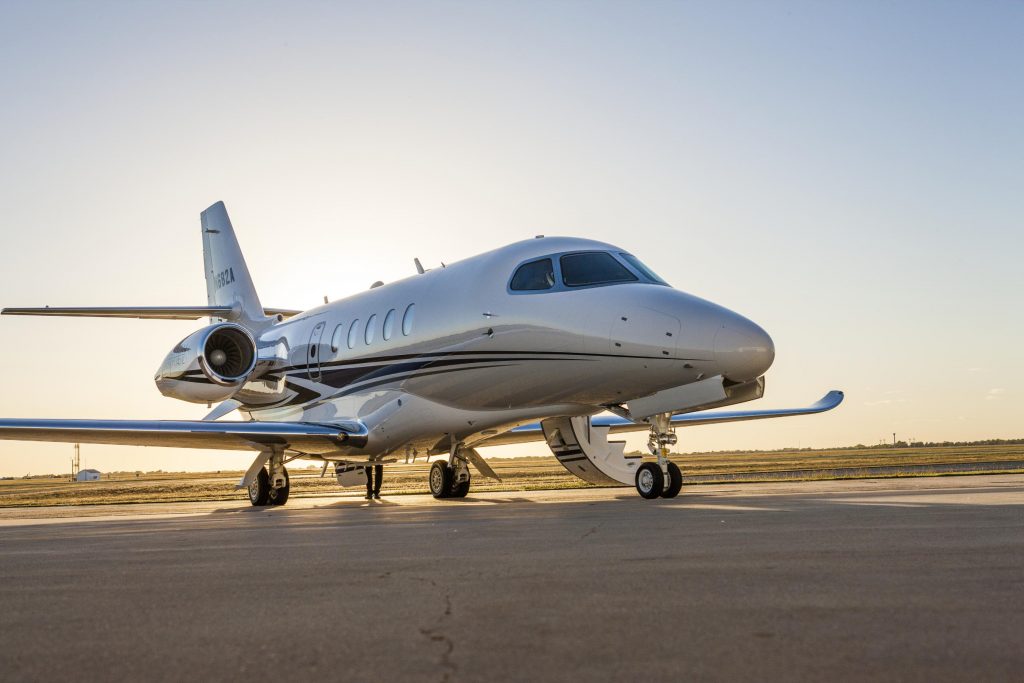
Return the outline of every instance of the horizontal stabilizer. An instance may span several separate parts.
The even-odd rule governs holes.
[[[9,440],[170,447],[235,450],[257,450],[280,449],[312,454],[337,452],[340,446],[362,447],[366,443],[367,428],[358,421],[332,423],[272,422],[237,422],[109,420],[12,419],[0,419],[0,439]]]
[[[226,306],[200,306],[182,307],[154,306],[152,307],[54,307],[32,308],[5,308],[0,311],[0,315],[85,317],[181,320],[193,320],[205,317],[214,317],[232,320],[239,316],[234,308]],[[286,309],[269,309],[263,309],[267,316],[280,316],[285,318],[297,315],[301,311]]]

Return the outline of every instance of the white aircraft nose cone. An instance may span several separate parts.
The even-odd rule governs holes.
[[[760,326],[740,316],[735,316],[725,322],[716,334],[714,342],[715,357],[721,369],[722,374],[729,380],[740,382],[752,380],[764,374],[773,363],[775,352],[774,345],[770,337]]]

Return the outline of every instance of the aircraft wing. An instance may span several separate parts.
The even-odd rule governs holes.
[[[10,440],[192,448],[265,451],[274,448],[317,454],[337,452],[341,445],[358,446],[365,444],[367,428],[358,421],[327,423],[232,421],[217,422],[199,421],[77,420],[41,419],[0,419],[0,439]]]
[[[671,421],[672,427],[683,427],[801,415],[814,414],[829,411],[841,404],[844,398],[844,392],[834,390],[812,405],[804,408],[755,410],[751,411],[712,411],[688,413],[674,416]],[[532,442],[545,439],[539,422],[519,426],[475,444],[480,446],[503,445]],[[611,433],[619,433],[649,430],[650,424],[643,422],[634,422],[615,415],[600,415],[592,418],[592,425],[597,426],[609,426]]]
[[[0,311],[1,315],[11,315],[124,318],[178,320],[193,320],[205,317],[230,318],[236,311],[230,306],[201,306],[183,307],[151,306],[149,307],[53,307],[31,308],[5,308]],[[280,315],[285,318],[297,315],[300,311],[287,309],[263,308],[265,315],[270,316]]]

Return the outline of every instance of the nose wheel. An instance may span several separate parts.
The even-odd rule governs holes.
[[[666,498],[674,498],[680,493],[683,481],[680,468],[674,462],[669,462],[667,466],[668,478],[665,489],[661,492],[661,497]]]
[[[635,485],[638,492],[644,499],[667,498],[675,498],[682,488],[682,474],[680,468],[668,459],[669,447],[677,442],[677,437],[671,430],[671,414],[655,415],[651,428],[651,434],[648,446],[652,454],[657,457],[657,461],[642,464],[637,470],[635,477]]]
[[[636,488],[641,497],[648,499],[654,499],[659,497],[664,489],[664,475],[659,464],[647,462],[641,465],[636,472]]]

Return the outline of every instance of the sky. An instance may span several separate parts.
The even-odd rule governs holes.
[[[760,407],[806,406],[832,388],[846,391],[846,403],[825,415],[682,430],[679,451],[854,445],[887,439],[952,440],[1024,437],[1024,315],[1022,311],[1024,236],[1024,2],[636,2],[108,3],[0,2],[0,305],[205,305],[199,211],[225,200],[264,305],[301,309],[409,275],[417,256],[430,268],[538,234],[582,236],[612,242],[638,255],[675,287],[718,302],[758,322],[772,335],[777,353]],[[0,318],[0,417],[200,419],[207,409],[161,397],[151,378],[167,351],[200,322]],[[103,470],[213,470],[245,467],[247,454],[82,445],[83,464]],[[72,445],[0,442],[0,476],[67,471]]]

